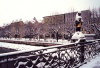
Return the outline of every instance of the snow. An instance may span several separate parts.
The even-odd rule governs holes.
[[[10,43],[0,42],[0,47],[11,48],[12,49],[19,50],[23,51],[21,50],[33,50],[41,48],[42,48],[44,47],[34,46],[21,44],[16,44]]]
[[[40,49],[44,47],[33,46],[21,44],[17,44],[11,43],[0,42],[0,47],[11,48],[12,49],[24,51],[25,50],[34,50],[37,49],[35,50]],[[51,43],[64,44],[65,45],[69,43],[67,40],[62,40],[60,39],[57,43],[56,39],[46,39],[46,41],[42,39],[39,40],[33,39],[31,41],[28,39],[23,39],[25,38],[21,39],[16,39],[12,38],[14,39],[10,39],[12,40],[16,41],[14,40],[19,41],[24,41],[31,42],[35,41],[33,42],[47,43]],[[100,68],[100,55],[97,56],[88,62],[86,62],[88,63],[83,65],[79,68]],[[57,49],[51,50],[53,49],[50,49],[46,52],[50,51],[48,52],[52,51],[55,51]],[[1,39],[0,40],[4,40],[3,38]],[[8,39],[4,39],[6,40]],[[8,40],[10,40],[9,38]],[[42,63],[42,65],[43,65],[43,64]]]
[[[100,54],[98,55],[93,59],[89,61],[91,62],[87,62],[87,64],[85,64],[79,68],[100,68]]]
[[[85,35],[81,32],[75,32],[73,36],[72,35],[72,39],[76,39],[85,38]]]
[[[19,62],[18,66],[15,68],[19,68],[19,65],[22,65],[20,64],[24,65],[28,62]]]
[[[40,40],[36,39],[31,39],[31,40],[23,38],[19,39],[11,38],[12,39],[6,38],[7,39],[3,38],[0,38],[0,40],[9,40],[20,41],[33,42],[46,43],[61,44],[65,45],[69,43],[71,41],[69,41],[65,39],[60,39],[59,38],[58,43],[56,39],[51,39],[49,38],[45,40],[43,39],[38,39]]]

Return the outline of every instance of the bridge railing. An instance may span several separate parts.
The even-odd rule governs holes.
[[[73,68],[78,67],[84,63],[88,60],[89,60],[94,57],[96,56],[94,55],[98,55],[100,51],[100,40],[92,40],[94,41],[90,41],[82,43],[73,43],[66,45],[61,45],[49,47],[46,47],[38,50],[22,51],[8,53],[2,54],[0,54],[0,68],[55,68],[53,67],[58,68]]]

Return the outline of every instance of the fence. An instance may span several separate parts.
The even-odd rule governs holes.
[[[47,47],[37,50],[29,51],[21,51],[9,53],[4,54],[0,55],[0,68],[77,68],[88,60],[89,60],[94,57],[95,57],[95,55],[99,54],[100,50],[100,40],[93,40],[95,41],[90,41],[82,43],[76,43],[76,44],[74,43],[66,45],[61,45],[57,46]]]

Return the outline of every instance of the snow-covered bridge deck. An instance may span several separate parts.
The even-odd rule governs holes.
[[[79,68],[100,68],[100,54],[98,55],[93,58],[88,62],[86,62],[88,63],[83,65]]]

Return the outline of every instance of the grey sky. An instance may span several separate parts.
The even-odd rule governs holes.
[[[60,13],[64,13],[72,11],[74,8],[74,11],[79,11],[84,10],[90,8],[94,8],[92,7],[96,8],[100,7],[100,3],[99,5],[100,0],[0,0],[0,26],[3,26],[4,24],[8,24],[13,20],[21,19],[25,21],[26,20],[32,20],[33,17],[37,17],[35,18],[40,19],[44,16],[53,15],[51,14]]]

